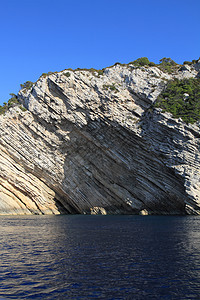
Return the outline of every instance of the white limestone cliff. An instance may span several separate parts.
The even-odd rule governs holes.
[[[110,68],[106,68],[103,74],[84,70],[74,71],[67,70],[46,76],[41,76],[31,89],[24,89],[19,92],[18,97],[21,103],[28,109],[24,112],[18,107],[11,108],[6,114],[0,116],[0,214],[51,214],[68,213],[103,214],[200,214],[200,181],[199,176],[200,148],[200,130],[198,124],[192,125],[187,125],[180,119],[175,119],[168,113],[164,113],[159,109],[150,109],[169,79],[176,78],[188,78],[197,76],[198,70],[189,66],[171,75],[163,72],[158,67],[144,67],[136,68],[132,65],[124,66],[118,64]]]

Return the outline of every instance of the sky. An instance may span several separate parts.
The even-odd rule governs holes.
[[[191,60],[200,58],[200,0],[108,0],[0,0],[0,105],[10,98],[9,93],[17,93],[20,88],[20,84],[29,81],[35,81],[44,73],[63,70],[67,68],[92,68],[101,69],[117,62],[128,63],[140,57],[146,57],[157,64],[162,57],[170,57],[180,64],[187,60]]]

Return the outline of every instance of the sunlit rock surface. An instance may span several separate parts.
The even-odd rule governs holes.
[[[94,214],[200,214],[200,191],[199,170],[200,154],[199,150],[200,142],[200,128],[196,125],[187,125],[180,119],[175,119],[168,113],[163,113],[158,109],[152,109],[151,106],[170,78],[176,77],[180,79],[184,78],[195,77],[199,70],[188,66],[175,74],[171,75],[164,73],[156,67],[140,67],[116,65],[105,70],[102,76],[97,72],[83,71],[64,71],[40,77],[30,90],[22,89],[17,96],[27,109],[24,113],[19,107],[14,107],[4,115],[0,115],[0,214],[50,214],[71,213]]]

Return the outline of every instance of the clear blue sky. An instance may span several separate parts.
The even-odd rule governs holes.
[[[51,71],[60,71],[66,68],[89,68],[93,67],[99,69],[113,64],[117,62],[127,63],[144,56],[157,63],[164,57],[170,57],[177,62],[181,63],[186,60],[198,59],[200,55],[200,0],[93,0],[6,0],[0,2],[0,68],[0,104],[9,99],[9,93],[17,93],[21,84],[28,80],[35,82],[41,74]]]

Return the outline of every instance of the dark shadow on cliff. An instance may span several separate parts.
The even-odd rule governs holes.
[[[140,135],[136,134],[132,131],[116,122],[106,118],[104,112],[108,100],[103,95],[99,95],[101,105],[99,108],[103,113],[102,117],[96,116],[96,120],[92,121],[89,116],[90,112],[77,106],[76,111],[88,114],[86,127],[64,121],[59,124],[60,130],[68,132],[69,141],[61,144],[60,151],[66,155],[64,166],[64,179],[62,183],[62,187],[65,194],[62,203],[69,203],[71,207],[80,213],[84,212],[89,213],[92,208],[97,207],[103,208],[110,213],[137,213],[146,208],[150,213],[159,214],[184,213],[186,195],[184,187],[184,182],[181,176],[175,173],[173,169],[167,166],[167,161],[163,152],[156,148],[156,144],[152,145],[151,133],[156,135],[156,124],[147,114],[152,102],[143,95],[138,96],[131,90],[129,90],[134,102],[144,110],[140,123],[141,129]],[[158,146],[166,142],[165,129],[164,127],[160,129],[163,134],[156,136]],[[64,97],[63,102],[68,110],[69,105]],[[58,90],[59,98],[62,91]],[[133,115],[140,116],[133,111]],[[171,135],[167,138],[171,139]]]
[[[73,207],[77,207],[80,213],[84,212],[89,213],[91,208],[98,207],[102,207],[109,213],[124,213],[135,214],[140,212],[141,210],[146,209],[153,214],[185,214],[185,202],[186,196],[182,177],[175,173],[175,171],[167,166],[158,151],[149,148],[148,139],[143,137],[144,132],[139,136],[135,134],[130,130],[116,123],[105,118],[93,121],[89,121],[87,125],[82,128],[74,127],[69,136],[72,143],[66,147],[66,159],[64,165],[64,175],[63,187],[70,200]]]

